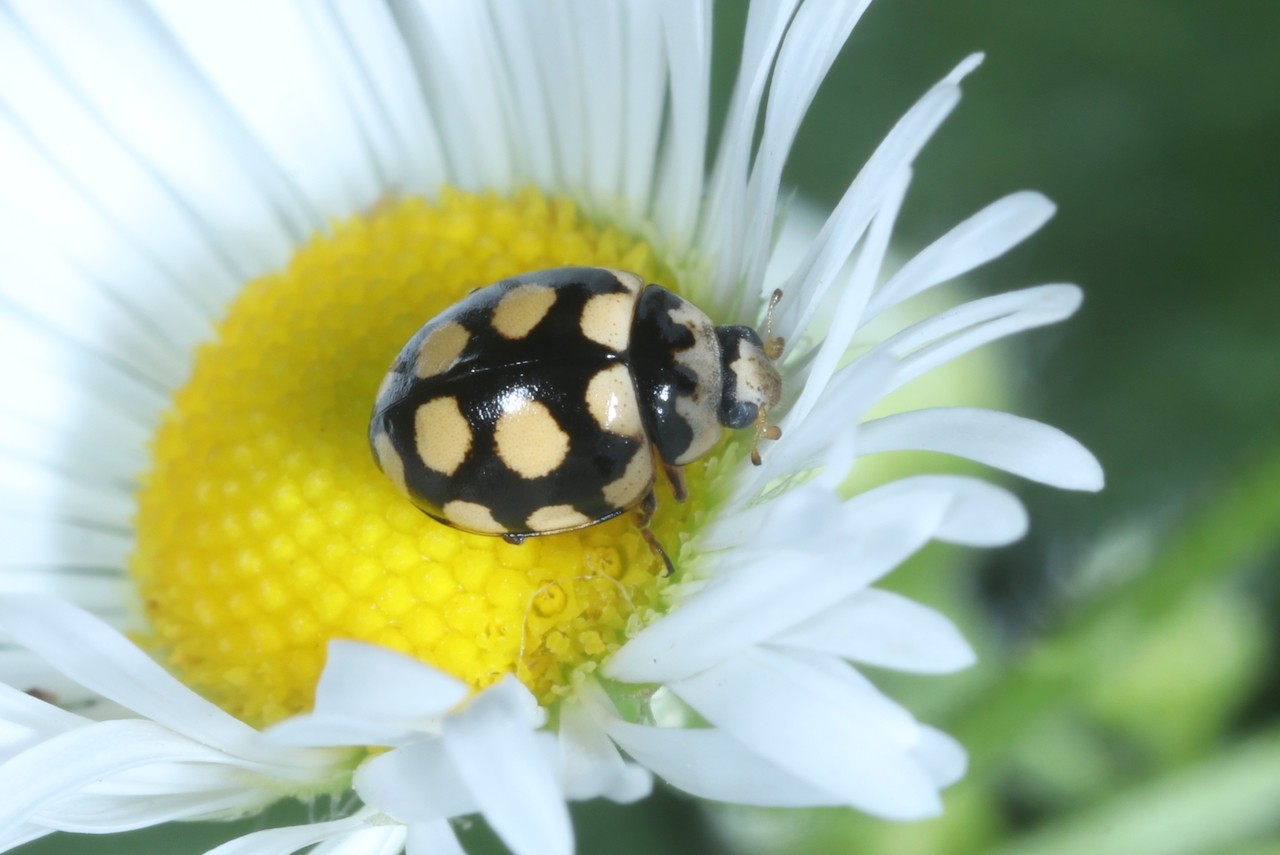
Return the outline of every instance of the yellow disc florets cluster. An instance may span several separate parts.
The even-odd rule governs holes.
[[[447,528],[420,513],[377,471],[367,443],[367,425],[378,384],[404,342],[430,317],[477,287],[525,271],[572,263],[631,269],[653,282],[659,274],[648,246],[584,220],[571,203],[528,192],[513,198],[446,192],[435,204],[408,198],[341,224],[298,251],[286,271],[251,282],[229,308],[214,340],[200,347],[189,384],[177,393],[153,440],[153,463],[139,494],[138,545],[132,564],[151,627],[143,642],[191,687],[250,723],[266,724],[310,708],[329,639],[358,639],[402,651],[453,674],[478,689],[514,672],[546,703],[564,691],[574,675],[617,648],[652,612],[662,583],[661,567],[627,515],[577,533],[530,539],[520,546]],[[654,533],[674,556],[696,504],[665,501],[661,486]]]

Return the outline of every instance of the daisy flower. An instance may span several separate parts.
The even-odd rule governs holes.
[[[193,3],[157,0],[87,4],[8,3],[0,17],[0,309],[0,791],[0,850],[61,830],[104,834],[173,821],[244,816],[282,798],[334,797],[332,819],[232,839],[217,852],[458,852],[451,819],[479,813],[516,853],[571,851],[568,799],[641,799],[657,777],[701,798],[770,806],[845,805],[895,820],[930,816],[966,765],[963,749],[879,692],[858,665],[940,674],[969,665],[973,654],[945,616],[873,586],[929,541],[996,547],[1022,535],[1026,514],[1007,490],[968,476],[916,475],[852,494],[845,481],[863,455],[913,449],[943,452],[1066,489],[1099,489],[1102,473],[1086,449],[1053,428],[1004,413],[956,406],[866,416],[884,396],[984,343],[1069,316],[1080,300],[1076,287],[1054,284],[983,298],[895,324],[898,307],[1008,251],[1047,221],[1053,206],[1037,193],[1015,193],[982,209],[900,265],[887,255],[915,157],[957,103],[972,56],[928,90],[889,132],[821,227],[800,235],[779,206],[783,164],[809,103],[868,2],[822,0],[751,2],[734,92],[708,173],[711,3],[598,2]],[[763,465],[750,465],[751,436],[734,435],[686,469],[689,499],[679,503],[663,481],[650,530],[676,567],[669,577],[630,516],[518,545],[437,525],[413,508],[375,467],[366,441],[370,409],[389,362],[422,323],[486,282],[562,264],[629,269],[688,298],[719,324],[762,325],[771,292],[782,289],[771,327],[784,341],[778,441],[762,443]],[[788,261],[773,251],[780,230],[805,249]]]

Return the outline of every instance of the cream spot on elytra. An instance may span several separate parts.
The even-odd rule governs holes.
[[[603,496],[606,502],[615,507],[628,507],[637,503],[652,486],[654,467],[650,445],[639,446],[621,476],[603,488]]]
[[[451,396],[433,399],[419,407],[415,413],[415,442],[417,451],[424,465],[445,475],[452,475],[466,458],[472,446],[472,434],[469,426],[459,407],[457,399]]]
[[[522,400],[498,418],[494,432],[497,454],[509,468],[525,478],[535,478],[547,475],[561,465],[569,452],[569,437],[546,406],[538,401]]]
[[[556,291],[548,286],[535,284],[526,284],[515,288],[505,294],[494,309],[491,322],[495,330],[505,338],[514,340],[525,338],[549,312],[557,297]]]
[[[634,313],[635,300],[630,294],[620,293],[596,294],[586,302],[583,308],[581,318],[581,331],[586,338],[604,346],[615,352],[623,352],[629,344]]]
[[[503,533],[507,530],[493,518],[491,510],[485,506],[471,502],[459,500],[447,502],[441,509],[444,516],[453,524],[459,528],[470,531],[487,534],[498,534]]]
[[[554,505],[540,508],[532,513],[527,519],[527,525],[531,530],[541,532],[553,532],[578,528],[591,524],[592,520],[584,514],[578,511],[570,505]]]
[[[597,372],[588,383],[586,391],[586,401],[588,410],[602,430],[618,435],[639,438],[643,435],[643,426],[633,383],[628,369],[624,364],[616,363]]]
[[[448,321],[431,330],[421,343],[415,363],[415,375],[423,379],[442,374],[452,367],[467,345],[470,335],[464,327],[453,321]]]

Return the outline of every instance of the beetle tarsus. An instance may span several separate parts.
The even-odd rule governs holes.
[[[759,449],[759,442],[764,439],[776,441],[782,437],[782,431],[779,425],[766,423],[766,410],[762,407],[757,415],[750,457],[752,463],[757,466],[762,465],[762,459]]]
[[[528,534],[508,533],[503,533],[501,536],[503,540],[512,545],[518,546],[523,544],[528,537]]]
[[[683,467],[679,466],[673,466],[662,461],[663,470],[671,486],[674,499],[678,502],[684,502],[688,496],[688,489]]]
[[[660,558],[665,566],[664,576],[671,576],[674,572],[674,565],[667,553],[649,528],[649,524],[656,509],[657,503],[655,493],[651,489],[636,508],[636,519],[639,531],[653,553]],[[673,467],[664,467],[669,470]]]
[[[640,532],[653,553],[659,557],[665,565],[665,569],[663,575],[668,577],[673,575],[675,569],[673,563],[665,550],[661,545],[648,527],[641,527]]]

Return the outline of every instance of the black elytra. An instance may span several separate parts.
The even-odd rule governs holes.
[[[418,508],[442,523],[474,533],[505,536],[510,540],[583,528],[636,508],[647,541],[666,559],[646,528],[657,468],[678,479],[680,467],[704,455],[718,443],[724,429],[757,425],[757,435],[777,436],[764,422],[765,413],[778,402],[782,385],[774,363],[782,341],[772,341],[769,356],[755,331],[746,326],[717,327],[692,303],[632,273],[598,267],[565,267],[523,274],[476,290],[426,323],[404,346],[385,378],[375,403],[368,436],[378,465]]]

